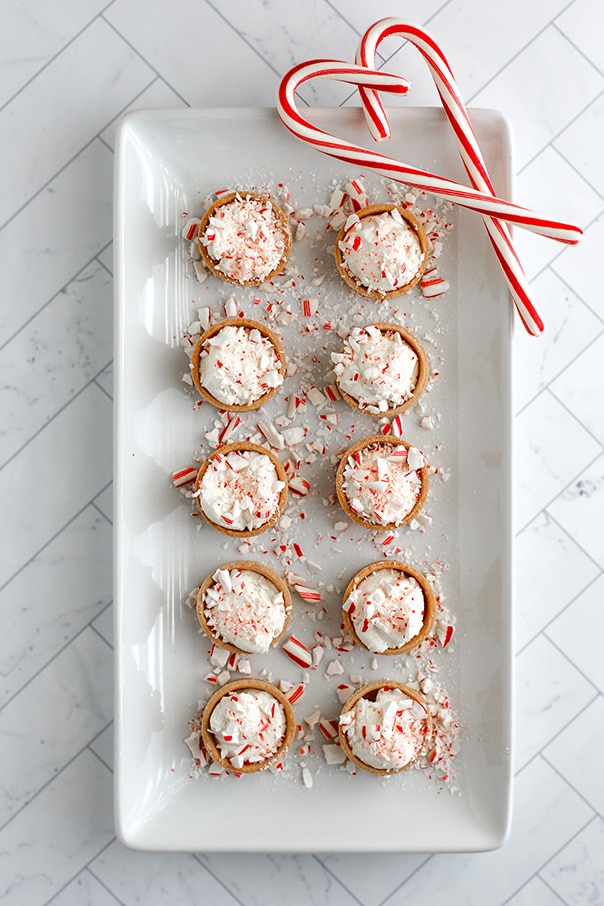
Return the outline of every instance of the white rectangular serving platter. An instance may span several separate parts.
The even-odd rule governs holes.
[[[138,111],[125,117],[119,130],[115,181],[116,389],[115,412],[115,598],[116,744],[115,809],[117,833],[124,844],[142,850],[209,851],[478,851],[500,847],[509,830],[512,784],[512,402],[511,397],[512,315],[507,289],[479,216],[456,208],[450,215],[456,226],[447,238],[438,265],[451,287],[443,298],[400,297],[408,327],[423,336],[438,376],[424,403],[436,419],[433,431],[421,429],[417,415],[405,416],[405,436],[451,476],[448,482],[433,481],[427,507],[433,522],[422,531],[400,530],[400,546],[415,563],[444,563],[440,585],[458,625],[453,644],[433,657],[461,724],[454,784],[442,784],[416,769],[386,780],[326,765],[318,740],[306,762],[314,782],[310,789],[301,782],[301,758],[292,751],[282,776],[270,772],[238,778],[191,777],[192,758],[183,741],[199,700],[207,697],[208,646],[185,603],[188,593],[220,564],[240,558],[236,542],[195,521],[188,503],[171,485],[171,472],[188,464],[217,415],[207,403],[196,411],[180,380],[188,365],[179,340],[199,306],[208,305],[217,313],[233,289],[212,277],[200,285],[193,279],[188,246],[181,238],[184,212],[200,215],[202,200],[217,188],[288,185],[296,209],[328,202],[333,184],[358,175],[360,170],[323,156],[290,136],[271,109]],[[302,505],[292,503],[292,537],[323,570],[317,576],[327,613],[320,625],[298,599],[292,630],[304,639],[312,638],[313,627],[338,635],[342,589],[358,569],[381,556],[361,529],[333,530],[343,512],[324,503],[333,490],[333,466],[329,455],[306,470],[314,489]],[[291,327],[275,325],[298,358],[317,354],[315,382],[321,387],[340,338],[322,327],[331,314],[346,327],[341,283],[330,267],[334,233],[315,243],[296,242],[292,259],[302,274],[326,272],[325,283],[312,290],[320,305],[316,329],[302,342],[297,314]],[[445,115],[437,108],[398,108],[390,112],[394,137],[379,149],[393,157],[464,182],[463,168]],[[295,706],[299,722],[316,708],[332,718],[338,714],[337,682],[356,672],[368,681],[395,678],[407,668],[382,657],[376,667],[358,650],[341,655],[346,677],[326,676],[324,666],[311,672],[304,698]],[[508,126],[499,113],[475,109],[470,115],[498,194],[511,198],[511,144]],[[338,108],[307,113],[318,126],[364,144],[370,141],[359,108]],[[251,658],[255,674],[265,670],[276,680],[299,682],[304,673],[280,650]],[[333,407],[356,438],[375,431],[370,416],[356,416],[341,400]],[[236,294],[247,316],[262,314],[268,295],[246,291]],[[261,535],[251,555],[281,571],[269,538]],[[269,419],[286,412],[285,398],[298,378],[291,378],[266,414]],[[354,297],[349,310],[381,321],[377,307]],[[373,201],[385,182],[367,173]],[[311,433],[321,423],[307,415]]]

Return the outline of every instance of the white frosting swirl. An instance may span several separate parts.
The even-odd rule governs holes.
[[[282,704],[269,693],[263,690],[250,689],[232,692],[222,697],[213,709],[210,717],[209,726],[222,758],[228,758],[235,768],[268,760],[277,752],[286,732],[286,715]]]
[[[245,450],[213,455],[201,479],[198,491],[200,507],[210,520],[220,526],[237,531],[253,530],[268,522],[278,509],[280,494],[285,485],[279,478],[274,464],[268,455],[254,451]]]
[[[220,402],[232,405],[250,405],[270,390],[283,383],[283,376],[280,370],[280,360],[270,339],[257,329],[244,326],[225,325],[221,330],[203,342],[199,364],[199,372],[200,382],[211,395]]]
[[[406,574],[400,570],[386,568],[373,570],[352,590],[344,603],[344,610],[348,613],[359,638],[370,651],[377,653],[393,648],[399,648],[418,635],[422,628],[424,617],[424,596],[422,588],[415,578]]]
[[[349,457],[343,472],[342,489],[352,510],[362,519],[376,525],[401,525],[415,506],[420,496],[422,481],[419,470],[424,464],[423,455],[414,448],[407,449],[404,445],[394,445],[386,443],[374,443]]]
[[[343,266],[356,282],[370,290],[383,294],[399,289],[413,280],[421,268],[423,255],[419,239],[416,233],[395,208],[391,211],[359,218],[354,215],[347,221],[348,228],[338,245],[342,254]]]
[[[365,764],[378,769],[396,771],[404,768],[416,759],[422,752],[429,730],[426,711],[420,703],[409,697],[402,690],[395,688],[379,689],[374,701],[361,697],[350,710],[341,714],[340,723],[353,753]]]
[[[265,653],[283,630],[287,616],[283,594],[269,579],[254,570],[246,569],[217,569],[213,576],[213,583],[206,589],[203,600],[204,612],[207,624],[215,636],[249,653]]]
[[[415,388],[419,372],[419,361],[417,353],[403,338],[398,331],[383,331],[373,325],[362,328],[355,328],[344,342],[342,352],[331,354],[338,387],[358,402],[359,406],[374,414],[398,407],[411,397]]]
[[[209,219],[200,240],[219,271],[234,281],[243,284],[266,279],[279,265],[285,254],[289,239],[287,228],[275,211],[269,201],[261,198],[237,195],[233,201],[220,205]]]

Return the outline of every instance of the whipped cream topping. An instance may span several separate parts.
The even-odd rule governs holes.
[[[419,470],[425,463],[421,452],[413,448],[385,443],[371,444],[349,456],[343,471],[342,489],[353,512],[365,521],[378,525],[401,525],[412,510],[420,497],[422,482]]]
[[[406,574],[400,570],[384,568],[373,570],[355,586],[344,603],[344,610],[348,613],[359,638],[371,652],[380,653],[388,649],[399,648],[418,635],[422,628],[424,616],[424,597],[422,588],[415,578]]]
[[[378,414],[399,406],[412,396],[417,382],[419,371],[419,356],[397,331],[383,331],[373,325],[361,328],[355,328],[344,342],[342,351],[331,355],[338,386],[357,401],[360,407],[373,414]]]
[[[200,240],[219,271],[232,280],[242,284],[264,280],[278,267],[285,255],[289,240],[287,228],[267,199],[237,195],[234,200],[218,207],[208,221]]]
[[[270,580],[260,573],[247,569],[218,569],[213,575],[213,582],[205,592],[203,602],[206,621],[213,634],[225,642],[235,645],[241,650],[252,653],[265,653],[283,630],[287,616],[283,594]]]
[[[268,522],[278,509],[280,494],[285,485],[279,478],[274,464],[267,454],[246,450],[234,451],[224,454],[218,453],[212,457],[202,477],[198,490],[199,504],[206,516],[217,525],[237,531],[253,530]]]
[[[244,326],[227,325],[203,342],[199,364],[199,375],[201,384],[218,401],[232,405],[250,405],[272,389],[283,384],[283,376],[280,370],[280,360],[270,339],[257,329]]]
[[[342,254],[343,266],[356,282],[370,290],[383,294],[399,289],[414,279],[422,265],[423,255],[419,239],[416,233],[395,207],[392,211],[360,218],[356,215],[351,215],[346,224],[346,230],[338,245]]]
[[[339,721],[353,753],[364,763],[374,768],[394,771],[401,770],[418,758],[424,747],[430,729],[426,711],[420,703],[409,697],[401,689],[384,687],[376,692],[375,701],[361,697],[351,709],[341,714]]]
[[[250,689],[230,693],[221,698],[211,713],[209,727],[213,735],[222,758],[228,758],[234,768],[241,767],[245,764],[259,763],[268,760],[277,752],[286,732],[286,717],[284,708],[271,694],[263,690],[254,690]]]

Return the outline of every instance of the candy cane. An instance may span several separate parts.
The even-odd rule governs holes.
[[[363,89],[405,94],[409,88],[406,80],[359,65],[351,66],[340,61],[314,60],[293,67],[282,79],[278,92],[277,112],[285,126],[297,137],[323,153],[345,162],[371,168],[381,175],[419,188],[494,219],[492,230],[501,234],[500,218],[559,241],[576,243],[582,231],[574,226],[542,218],[530,211],[498,197],[490,189],[486,192],[464,186],[430,172],[417,169],[391,158],[336,137],[313,125],[301,115],[296,105],[295,92],[306,81],[317,78],[329,78],[354,84]],[[522,270],[514,250],[504,242],[504,250],[494,243],[495,250],[509,282]],[[532,306],[524,302],[521,313],[524,323],[531,332],[540,333],[542,325]],[[518,287],[514,299],[521,294]],[[376,123],[383,122],[376,114]],[[378,34],[380,22],[375,27]]]
[[[421,53],[431,72],[445,112],[455,134],[461,158],[473,188],[495,195],[495,191],[452,71],[441,49],[425,31],[394,18],[387,18],[374,24],[363,37],[357,53],[357,62],[364,66],[374,66],[377,48],[385,38],[395,35],[409,41]],[[509,229],[504,222],[482,215],[490,239],[505,274],[512,296],[524,325],[529,332],[536,335],[542,331],[543,324],[530,299],[527,278],[514,246]],[[385,111],[377,91],[360,86],[359,90],[369,130],[377,141],[390,137],[390,129]]]

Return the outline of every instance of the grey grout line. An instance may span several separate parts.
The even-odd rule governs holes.
[[[565,850],[567,846],[580,836],[597,818],[597,811],[586,823],[573,834],[542,864],[537,873],[542,881],[547,884],[547,882],[540,876],[540,872],[544,870],[547,866]],[[561,776],[556,770],[557,776]],[[563,776],[562,780],[566,780]],[[549,764],[545,758],[544,760]],[[550,766],[555,770],[551,764]],[[593,806],[589,806],[593,809]]]
[[[100,879],[91,866],[107,849],[117,841],[117,837],[114,837],[107,846],[103,848],[103,850],[88,863],[86,869],[90,874],[115,900],[119,906],[126,906],[126,902],[116,896],[118,895],[101,879]]]
[[[99,515],[113,528],[113,522],[107,514],[100,508],[96,502],[96,496],[90,503],[91,507],[96,510]]]
[[[0,706],[0,714],[6,708],[29,686],[63,653],[88,629],[94,632],[111,648],[99,632],[95,630],[91,624],[101,613],[93,615],[95,616],[81,627],[77,632],[54,652],[45,663],[40,666],[38,670],[34,673],[8,698]]]
[[[99,257],[105,250],[109,248],[113,241],[112,239],[105,247],[98,252],[95,256],[94,260],[96,260],[100,267],[102,267],[113,279],[114,275],[112,271]]]
[[[233,24],[210,0],[205,0],[206,5],[219,17],[260,60],[280,79],[285,74],[278,71],[258,50]]]
[[[0,592],[9,586],[12,581],[19,575],[54,541],[90,506],[92,505],[92,501],[88,499],[78,511],[61,526],[57,530],[54,534],[47,539],[25,562],[21,564],[9,578],[0,587]],[[113,478],[94,496],[96,497],[112,485]]]
[[[540,878],[538,871],[537,871],[529,878],[506,899],[500,906],[506,906],[512,902],[522,891],[525,891],[528,886],[533,880],[537,879],[543,882],[543,879]],[[556,895],[560,902],[564,906],[569,906],[557,895]]]
[[[547,519],[556,525],[565,535],[598,570],[598,574],[595,576],[593,581],[596,581],[602,574],[604,570],[601,564],[580,544],[576,538],[569,534],[565,527],[548,511],[545,508],[542,512],[546,515]],[[593,582],[589,582],[584,589],[585,591]],[[576,595],[572,602],[568,603],[573,603],[576,598]]]
[[[601,578],[603,570],[600,568],[599,573],[579,591],[542,627],[523,645],[515,651],[514,656],[517,657],[525,652],[536,640],[539,636],[544,635],[554,645],[553,641],[547,633],[547,629],[567,610],[594,584]]]
[[[93,380],[93,382],[103,394],[105,394],[110,401],[114,404],[114,400],[112,396],[106,389],[103,385],[98,382],[98,379],[103,372],[113,363],[113,359],[104,366],[102,371],[97,374]]]
[[[604,325],[604,316],[600,313],[585,299],[574,289],[573,284],[569,283],[563,276],[559,274],[553,266],[555,259],[548,265],[558,280],[560,280],[569,291],[576,295],[591,313]],[[585,231],[591,226],[598,222],[604,212],[602,212],[585,227]]]
[[[542,630],[542,634],[547,640],[558,652],[592,688],[596,694],[596,697],[603,695],[602,691],[598,686],[573,659],[558,643],[549,636],[545,630]]]
[[[575,364],[588,349],[604,335],[604,323],[600,332],[592,336],[591,340],[575,354],[573,358],[565,362],[565,363],[555,375],[548,379],[547,383],[537,390],[535,394],[514,413],[514,418],[518,417],[528,410],[530,406],[540,398],[542,394],[549,390],[555,397],[555,393],[551,389],[551,385],[568,370],[568,368]]]
[[[604,196],[597,187],[595,187],[585,175],[575,166],[574,162],[564,155],[554,143],[552,147],[553,152],[557,154],[561,160],[563,160],[570,169],[597,195],[604,201]]]
[[[553,888],[551,886],[546,879],[542,877],[540,873],[536,874],[539,879],[556,898],[564,906],[573,906],[573,904],[568,902],[567,900],[562,897],[560,893]],[[542,871],[544,866],[539,870]],[[582,829],[585,830],[585,828]]]
[[[554,733],[552,737],[546,741],[542,747],[529,758],[525,764],[514,773],[514,779],[519,776],[531,765],[537,760],[544,759],[555,772],[576,794],[586,801],[582,795],[574,788],[573,784],[550,763],[545,756],[545,750],[569,728],[577,718],[583,714],[602,694],[597,694],[578,711],[570,717],[568,721]],[[593,811],[596,811],[593,805],[588,802]]]
[[[89,624],[87,624],[91,631],[95,633],[98,637],[107,647],[111,652],[114,652],[114,647],[109,641],[98,629],[94,624],[94,620],[96,620],[102,614],[98,614]]]
[[[363,902],[359,898],[339,877],[330,870],[329,866],[324,863],[317,853],[311,854],[311,856],[332,879],[337,883],[339,887],[346,891],[347,894],[361,906],[364,906]]]
[[[102,18],[103,14],[109,6],[113,5],[113,0],[110,3],[96,14],[74,35],[55,53],[24,83],[20,87],[11,97],[0,106],[0,113],[14,101],[18,98],[23,91],[30,85],[57,59],[63,54],[65,50],[78,40],[84,32],[88,30],[95,21]]]
[[[155,77],[151,81],[137,96],[126,105],[125,109],[131,105],[136,98],[150,87],[157,79],[161,79],[188,108],[190,105],[186,98],[179,93],[165,78],[157,69],[140,51],[132,42],[128,40],[118,28],[108,19],[102,14],[103,20],[114,32],[153,73]],[[107,125],[115,121],[119,117],[113,117]]]
[[[45,902],[44,906],[49,906],[57,900],[55,899],[68,888],[70,884],[83,874],[87,873],[106,890],[118,906],[127,906],[122,900],[118,899],[114,892],[109,889],[90,869],[90,865],[97,859],[118,839],[114,836],[84,865],[58,890],[54,892],[51,898]]]
[[[558,25],[555,18],[552,23],[553,27],[557,30],[560,35],[567,43],[573,47],[573,48],[600,76],[604,77],[604,73],[584,51],[572,40],[568,36]]]
[[[246,906],[245,902],[238,896],[222,881],[220,877],[207,866],[201,859],[199,853],[191,853],[192,856],[211,877],[241,906]]]
[[[379,906],[387,906],[388,901],[396,894],[403,889],[403,888],[426,864],[433,859],[436,854],[431,854],[419,865],[396,887],[390,893],[385,899],[380,902]]]
[[[546,746],[540,755],[544,762],[555,772],[558,777],[566,783],[566,784],[575,794],[579,798],[592,810],[593,814],[591,819],[586,824],[582,830],[592,821],[594,817],[599,817],[600,819],[604,819],[604,814],[600,813],[594,804],[583,794],[582,794],[568,778],[565,774],[561,773],[555,765],[549,759],[545,753]],[[582,709],[568,725],[569,727],[586,709]],[[590,705],[598,698],[603,696],[600,695],[593,699]],[[566,847],[569,841],[566,841],[562,849]],[[549,861],[556,856],[554,855],[547,861]],[[549,746],[553,740],[547,745]]]
[[[35,792],[28,796],[27,800],[0,826],[0,835],[11,823],[15,819],[34,803],[37,798],[81,756],[84,752],[88,750],[89,742],[86,742],[78,751],[59,767]],[[97,757],[98,763],[105,764]]]
[[[26,321],[5,340],[0,343],[0,353],[24,330],[55,300],[66,291],[71,284],[77,281],[81,274],[97,260],[99,255],[103,253],[111,245],[113,240],[110,240],[89,259],[55,292],[34,312],[30,315],[27,321]],[[98,261],[99,266],[103,266],[101,261]]]
[[[114,776],[114,769],[91,747],[95,741],[102,733],[106,732],[113,722],[112,720],[95,738],[89,742],[87,747],[91,754],[93,756]]]
[[[555,150],[554,143],[575,123],[588,111],[590,107],[600,99],[604,93],[604,88],[595,95],[574,117],[564,124],[563,128],[549,138],[546,144],[541,148],[517,170],[517,175],[519,175],[539,157],[548,146]],[[573,165],[573,169],[587,182],[580,171],[579,172]],[[602,197],[601,193],[594,189],[597,194]]]
[[[552,396],[565,411],[571,416],[600,447],[604,452],[604,444],[600,438],[585,424],[583,420],[578,418],[575,412],[562,400],[557,396],[550,383],[546,388],[545,392]],[[562,375],[566,371],[566,367],[561,373]],[[603,334],[599,334],[598,338],[602,335]]]
[[[492,74],[474,94],[469,96],[467,100],[468,106],[472,103],[474,98],[494,81],[533,44],[540,37],[550,28],[554,27],[555,18],[571,6],[572,6],[575,0],[571,0],[567,7],[551,19],[536,32],[532,36],[518,51],[508,58],[505,64],[496,72]]]
[[[0,232],[10,223],[61,174],[76,160],[78,156],[96,141],[101,139],[101,135],[109,125],[117,120],[156,80],[154,77],[132,98],[121,108],[117,115],[113,117],[106,123],[87,141],[66,161],[62,164],[59,168],[44,184],[34,191],[32,195],[27,198],[21,206],[14,211],[0,226]]]
[[[15,459],[20,456],[22,452],[54,422],[58,416],[65,412],[74,401],[92,385],[96,386],[99,391],[103,389],[96,382],[97,379],[113,360],[110,359],[88,380],[64,403],[56,410],[45,423],[41,426],[13,453],[0,465],[0,472],[10,464]]]
[[[574,484],[580,479],[580,476],[602,457],[602,450],[597,455],[582,468],[564,487],[560,488],[554,496],[545,504],[540,508],[538,512],[533,514],[528,521],[515,532],[515,536],[519,535],[522,532],[531,524],[538,514],[546,510]]]

